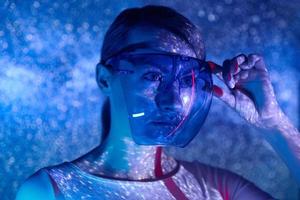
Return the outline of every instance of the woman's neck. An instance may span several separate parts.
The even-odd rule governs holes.
[[[84,156],[73,162],[82,169],[90,173],[107,177],[122,179],[136,180],[140,180],[155,179],[163,175],[169,174],[176,169],[177,163],[173,158],[168,156],[161,151],[161,147],[151,146],[138,145],[133,142],[130,138],[124,137],[123,139],[119,139],[108,137],[103,143],[90,152]]]

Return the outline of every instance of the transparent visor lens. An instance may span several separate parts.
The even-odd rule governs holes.
[[[174,55],[148,54],[123,55],[110,61],[115,72],[120,75],[119,78],[121,83],[124,99],[126,103],[130,128],[131,126],[132,136],[136,143],[146,145],[170,145],[184,147],[195,137],[203,123],[207,115],[211,103],[212,95],[212,80],[210,71],[205,62],[193,58]]]

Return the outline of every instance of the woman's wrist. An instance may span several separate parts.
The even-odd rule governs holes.
[[[286,115],[281,111],[279,112],[281,112],[279,120],[279,123],[276,125],[275,130],[276,132],[280,132],[283,136],[297,136],[299,133],[297,129]]]

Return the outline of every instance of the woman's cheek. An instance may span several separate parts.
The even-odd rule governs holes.
[[[146,87],[139,91],[142,91],[143,96],[148,99],[154,101],[155,99],[156,94],[157,96],[157,85],[153,84],[149,85],[151,86],[148,85],[148,87]]]
[[[190,90],[183,90],[180,95],[180,99],[183,107],[184,109],[185,110],[186,110],[191,106],[194,96]]]

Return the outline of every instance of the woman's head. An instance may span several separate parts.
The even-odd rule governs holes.
[[[161,138],[169,135],[186,121],[189,121],[188,114],[190,114],[192,104],[201,104],[195,102],[200,99],[206,103],[207,94],[200,91],[207,90],[211,83],[210,77],[206,71],[198,71],[202,66],[204,70],[205,63],[192,58],[204,60],[205,56],[204,45],[199,31],[189,20],[170,8],[159,6],[147,6],[142,8],[127,9],[120,14],[111,25],[105,36],[102,49],[101,60],[102,65],[98,65],[97,70],[97,80],[100,87],[108,95],[111,108],[112,122],[120,122],[120,124],[114,124],[111,126],[124,126],[122,130],[130,129],[134,128],[133,132],[138,132],[134,136],[141,133],[146,133],[138,143],[147,144],[162,144],[169,143]],[[198,119],[199,123],[203,120],[199,115],[193,119]],[[164,67],[154,69],[153,68],[160,65]],[[205,117],[208,110],[204,108]],[[123,123],[129,119],[129,124]],[[160,137],[160,142],[154,142]],[[110,116],[105,115],[104,120]],[[140,142],[148,139],[148,142]],[[132,137],[137,141],[136,137]]]
[[[109,28],[105,35],[101,53],[102,60],[106,60],[107,58],[117,54],[120,50],[125,49],[130,45],[143,42],[150,42],[145,44],[140,44],[139,48],[156,48],[165,51],[169,51],[175,53],[188,54],[189,56],[196,57],[200,59],[205,59],[205,52],[204,45],[199,29],[186,18],[171,8],[160,6],[146,6],[141,8],[133,8],[125,10],[119,14]]]

